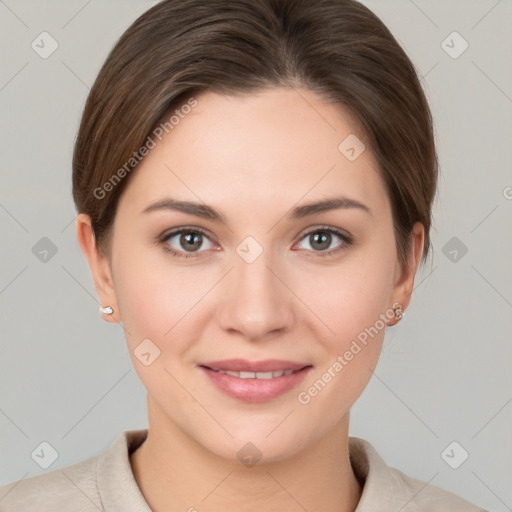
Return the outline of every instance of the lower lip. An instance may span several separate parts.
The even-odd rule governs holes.
[[[231,397],[241,401],[255,403],[265,402],[276,398],[297,386],[305,377],[308,372],[313,368],[309,366],[291,374],[269,379],[255,379],[257,378],[244,379],[226,374],[222,374],[204,367],[199,367],[220,390]]]

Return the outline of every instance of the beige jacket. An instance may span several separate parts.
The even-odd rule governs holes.
[[[147,429],[123,431],[104,453],[75,464],[0,487],[0,512],[151,512],[134,478],[128,457],[147,437]],[[488,512],[440,488],[407,476],[398,470],[387,465],[370,443],[360,438],[349,437],[349,447],[351,462],[356,475],[364,485],[361,498],[355,512]]]

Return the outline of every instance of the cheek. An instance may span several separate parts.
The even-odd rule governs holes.
[[[350,409],[367,385],[378,362],[387,323],[390,313],[386,308],[391,290],[389,274],[377,266],[366,272],[339,272],[336,278],[322,280],[323,284],[330,286],[329,293],[316,293],[311,295],[311,309],[321,312],[322,326],[317,328],[317,339],[323,350],[315,371],[300,388],[297,400],[310,417],[325,417],[327,409],[329,416],[325,426],[336,424]],[[324,324],[330,327],[329,331]]]
[[[321,272],[316,268],[303,269],[295,277],[297,294],[315,315],[307,315],[316,320],[321,329],[317,331],[330,349],[340,351],[361,333],[375,325],[381,314],[385,313],[391,294],[394,263],[393,258],[383,255],[372,257],[371,252],[367,255],[360,253],[346,259],[339,264]],[[382,322],[379,321],[377,326],[382,330]]]
[[[201,309],[201,300],[215,283],[214,276],[206,268],[198,266],[192,269],[170,264],[162,254],[156,249],[149,254],[142,251],[138,254],[120,258],[115,263],[114,271],[116,295],[121,318],[125,329],[127,342],[132,352],[143,339],[150,338],[162,351],[180,354],[188,347],[188,340],[193,338],[193,330],[198,328],[197,314]]]
[[[308,307],[318,316],[307,315],[312,318],[310,329],[316,329],[317,339],[322,345],[324,356],[315,374],[311,376],[306,386],[314,386],[313,395],[321,390],[323,396],[316,404],[331,402],[339,412],[344,411],[356,400],[368,382],[377,364],[387,323],[391,318],[392,312],[387,308],[392,291],[393,273],[395,262],[393,248],[375,245],[374,250],[362,251],[355,256],[348,257],[338,266],[334,266],[327,272],[319,272],[312,269],[310,275],[306,272],[302,272],[302,286],[297,295],[307,298]],[[323,392],[324,386],[330,389]]]
[[[189,272],[184,272],[166,263],[163,256],[144,255],[119,258],[115,267],[115,286],[119,310],[125,331],[126,342],[134,368],[149,394],[157,398],[157,403],[165,403],[170,409],[181,407],[183,400],[188,400],[177,383],[183,380],[185,369],[189,362],[188,350],[198,337],[201,330],[197,315],[200,310],[202,297],[213,284],[212,277],[201,271],[203,279]],[[144,362],[145,353],[151,354]],[[170,375],[176,377],[176,382]]]

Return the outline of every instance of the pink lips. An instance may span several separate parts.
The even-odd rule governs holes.
[[[228,360],[200,363],[199,368],[205,373],[217,388],[233,398],[246,402],[258,403],[274,399],[298,385],[312,367],[311,365],[291,361],[272,359],[260,361],[250,361],[242,359],[232,359]],[[244,376],[248,378],[221,373],[221,372],[243,372]],[[249,373],[260,373],[260,378],[255,378]],[[272,377],[270,372],[278,374]]]

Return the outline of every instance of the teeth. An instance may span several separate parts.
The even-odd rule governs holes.
[[[272,372],[249,372],[245,371],[239,372],[234,371],[214,370],[221,374],[225,374],[239,378],[244,379],[269,379],[276,378],[294,373],[294,370],[280,370]]]

